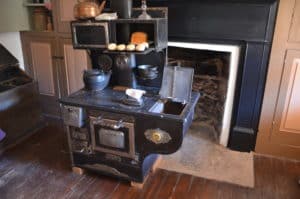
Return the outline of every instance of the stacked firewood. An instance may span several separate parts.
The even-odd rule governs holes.
[[[219,135],[221,126],[222,118],[224,110],[224,106],[225,100],[224,95],[221,91],[220,87],[220,83],[223,82],[221,78],[213,76],[201,75],[196,75],[194,79],[193,90],[201,93],[201,97],[197,105],[196,110],[196,119],[199,121],[204,122],[208,125],[209,125],[213,126],[216,132],[217,136]]]

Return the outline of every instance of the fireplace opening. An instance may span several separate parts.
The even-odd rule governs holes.
[[[195,122],[200,129],[204,130],[200,132],[207,134],[206,137],[227,147],[230,129],[231,118],[237,73],[239,52],[239,46],[210,44],[191,43],[171,42],[170,41],[168,50],[169,64],[170,65],[194,68],[195,73],[194,76],[193,90],[201,93],[201,97],[196,107],[195,114]]]

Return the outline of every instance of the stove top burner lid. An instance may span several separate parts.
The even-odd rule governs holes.
[[[142,100],[137,100],[130,97],[128,97],[126,96],[123,100],[122,98],[122,103],[124,106],[125,104],[127,108],[133,108],[131,107],[140,108],[144,105],[144,101],[141,99]]]
[[[126,95],[124,99],[122,100],[123,104],[128,105],[126,106],[130,106],[141,107],[143,104],[143,96],[146,92],[147,91],[136,89],[127,89],[125,93],[126,93]]]
[[[19,64],[18,60],[0,43],[0,70],[3,67],[11,66],[15,66]]]
[[[161,89],[159,95],[160,93],[161,98],[168,99],[172,99],[173,101],[185,103],[190,101],[191,97],[194,72],[193,68],[182,67],[176,66],[165,66],[164,71],[162,85]]]

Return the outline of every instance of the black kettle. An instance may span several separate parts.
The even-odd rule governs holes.
[[[111,76],[111,71],[107,72],[95,69],[91,69],[89,70],[85,70],[83,76],[83,80],[85,85],[85,89],[93,91],[99,91],[104,89],[108,86]]]

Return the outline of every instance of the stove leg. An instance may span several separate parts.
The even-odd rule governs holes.
[[[73,174],[74,173],[79,175],[83,175],[85,172],[85,170],[81,168],[77,167],[72,167]]]
[[[155,173],[156,169],[157,170],[160,163],[162,159],[162,156],[159,155],[157,158],[150,171],[152,172],[150,173]]]
[[[145,178],[143,183],[140,183],[132,181],[130,182],[130,186],[135,188],[138,189],[143,189],[144,185],[146,182],[148,178],[148,174]]]
[[[140,183],[132,181],[130,183],[131,186],[136,188],[139,189],[143,189],[143,188],[149,177],[149,175],[154,174],[157,169],[158,169],[158,165],[160,164],[162,158],[163,157],[159,156],[158,157],[154,163],[151,169],[150,170],[149,174],[146,176],[143,183]]]

